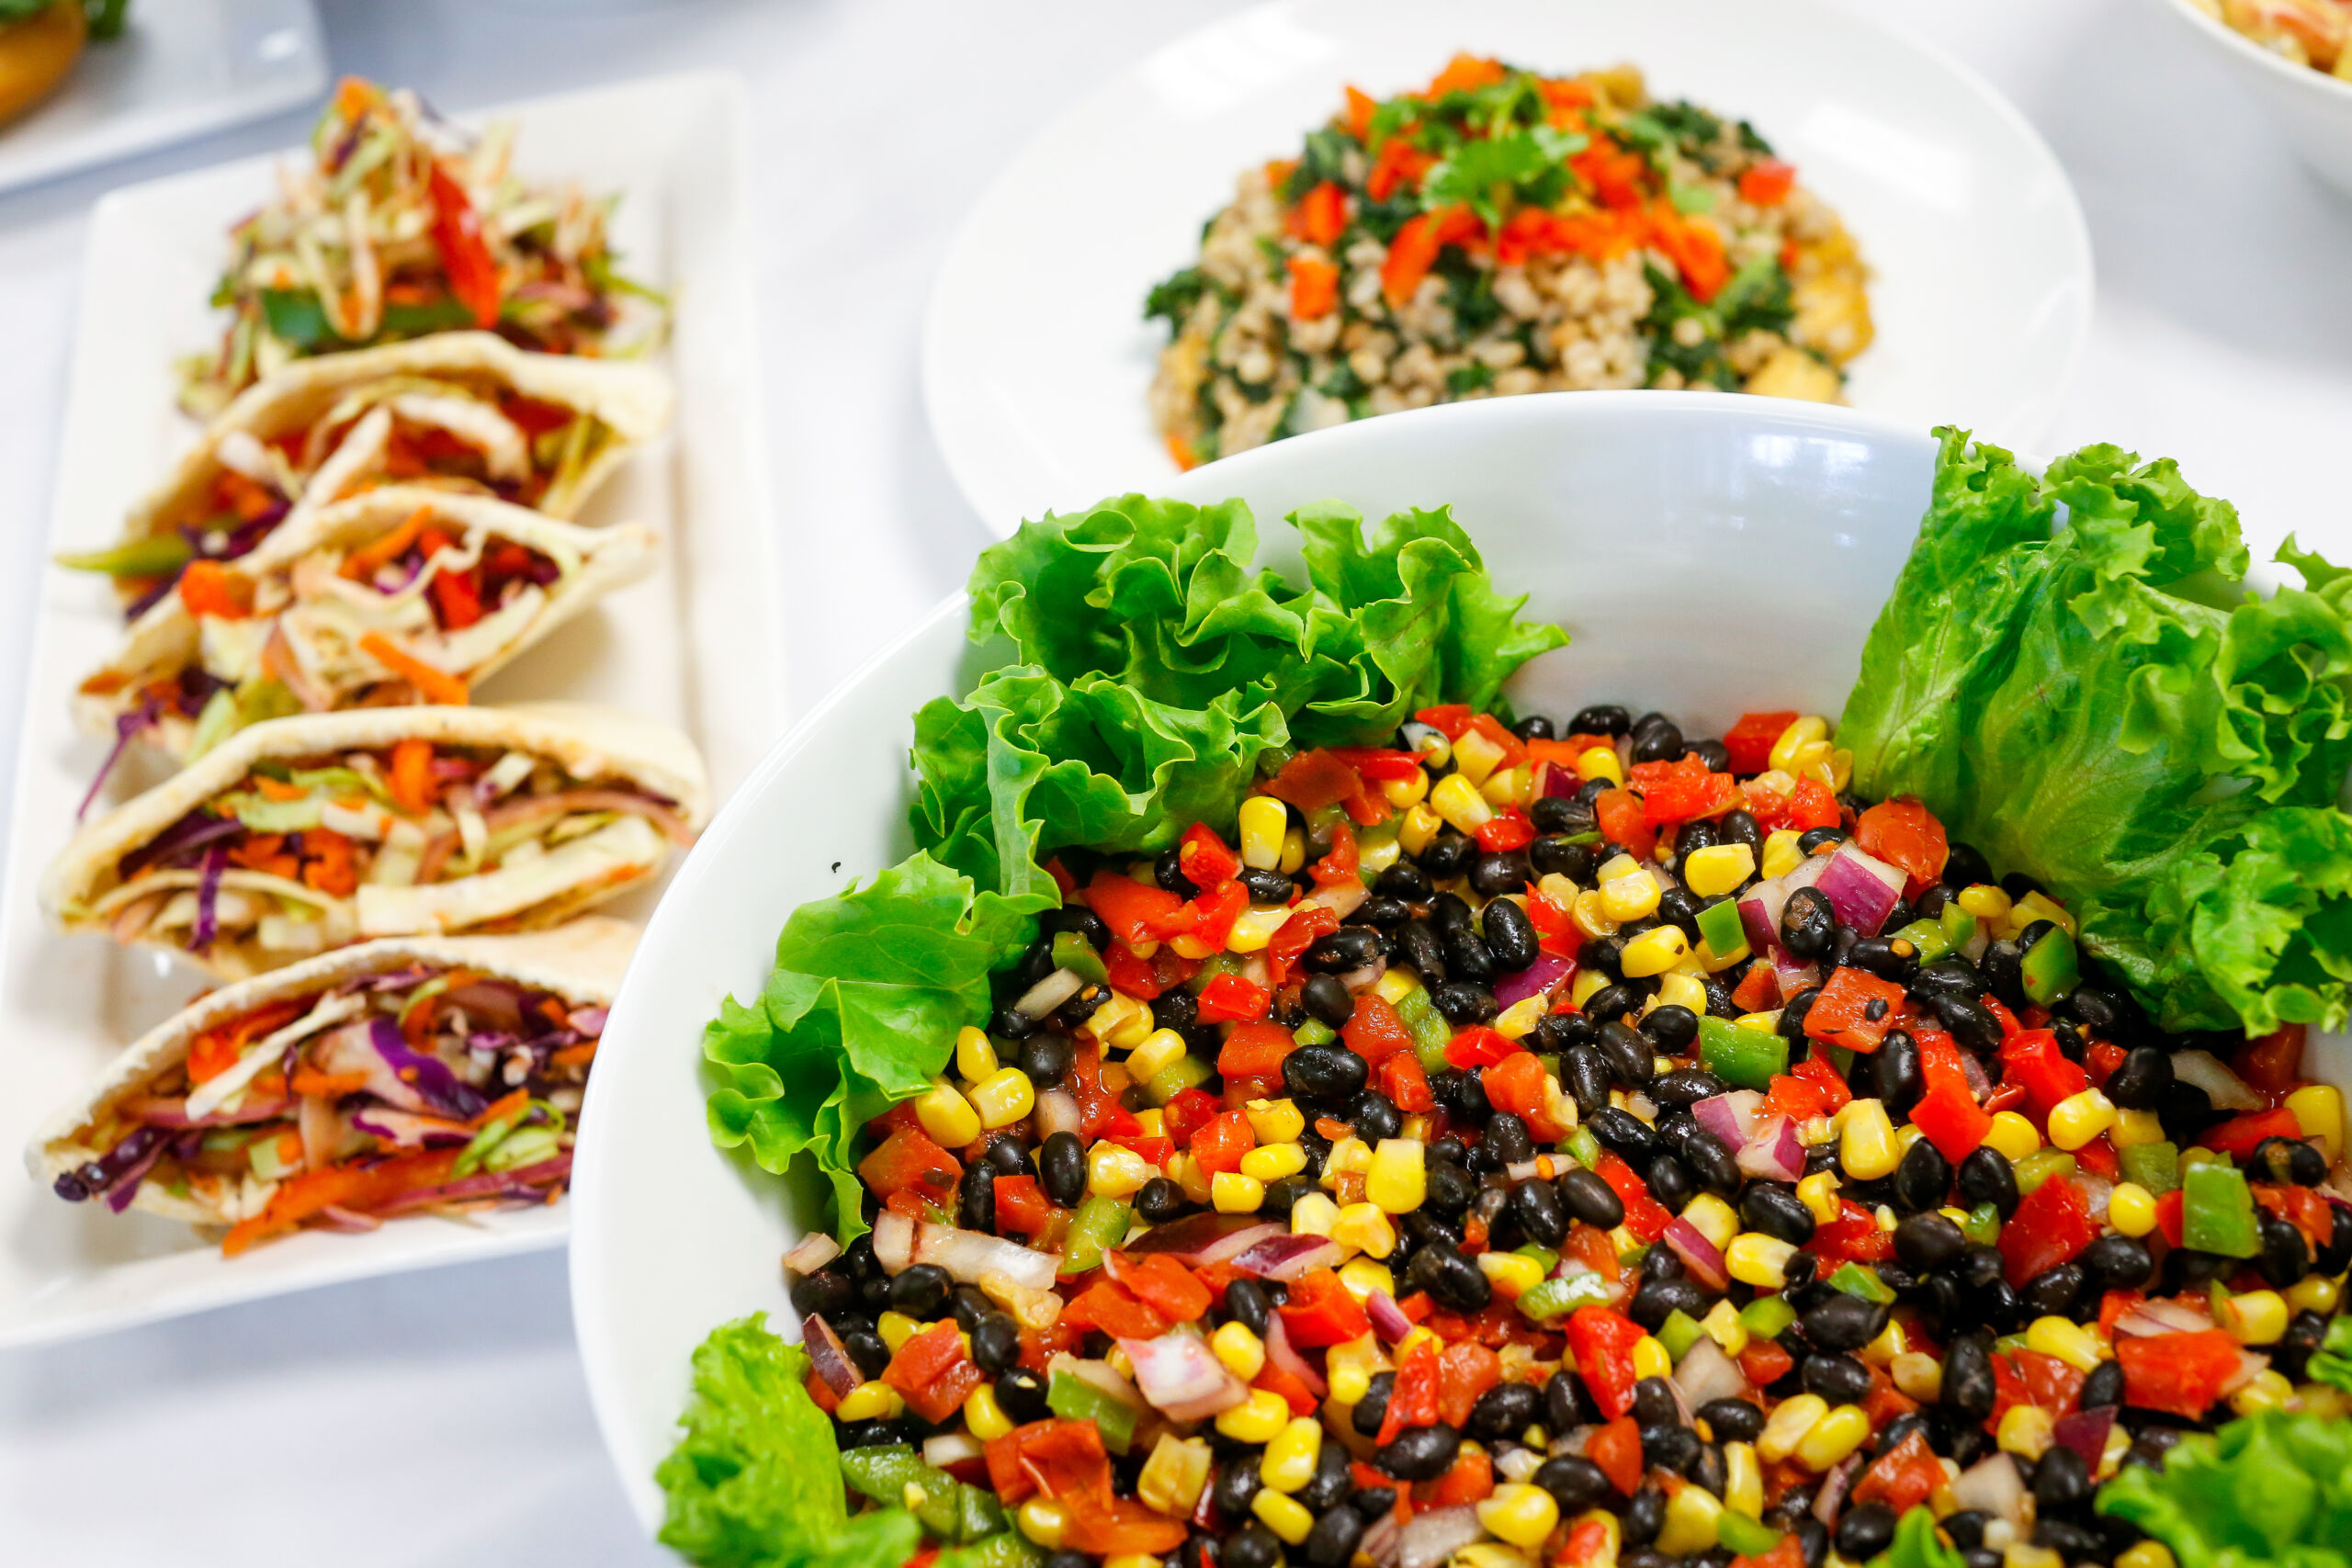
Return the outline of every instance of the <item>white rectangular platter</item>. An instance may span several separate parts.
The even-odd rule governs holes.
[[[612,704],[679,726],[703,749],[718,800],[740,783],[781,726],[784,689],[776,566],[762,436],[746,231],[743,96],[737,77],[717,73],[664,77],[529,102],[461,118],[517,122],[520,172],[623,194],[613,230],[625,271],[671,293],[675,322],[663,359],[678,388],[675,424],[598,492],[583,522],[642,521],[662,536],[657,570],[563,627],[481,687],[484,704],[557,697]],[[495,1213],[471,1222],[406,1220],[361,1235],[304,1233],[230,1261],[186,1228],[152,1216],[59,1201],[25,1173],[19,1153],[36,1126],[117,1051],[202,987],[202,976],[164,958],[49,930],[35,905],[38,875],[72,832],[76,806],[102,761],[104,745],[70,724],[68,693],[113,648],[121,622],[102,581],[46,566],[38,604],[0,920],[0,1348],[55,1339],[334,1281],[560,1244],[564,1206]],[[174,409],[174,355],[212,346],[211,292],[229,225],[268,194],[277,160],[263,157],[110,193],[93,215],[59,457],[49,549],[92,549],[116,538],[123,512],[194,436],[195,427]],[[651,887],[605,909],[642,919],[659,892]]]

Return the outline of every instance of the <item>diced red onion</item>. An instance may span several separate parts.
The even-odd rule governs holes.
[[[1754,1131],[1757,1108],[1763,1103],[1764,1097],[1752,1090],[1741,1089],[1702,1099],[1691,1104],[1691,1113],[1704,1130],[1713,1134],[1732,1152],[1744,1147]]]
[[[1329,1391],[1325,1381],[1299,1354],[1290,1342],[1279,1314],[1269,1315],[1267,1332],[1263,1337],[1269,1360],[1297,1380],[1318,1400]]]
[[[368,1105],[354,1110],[351,1118],[352,1127],[401,1148],[462,1146],[471,1142],[475,1131],[465,1122]]]
[[[1189,1325],[1182,1325],[1153,1339],[1120,1338],[1118,1343],[1135,1370],[1135,1380],[1145,1400],[1171,1420],[1185,1422],[1201,1420],[1246,1402],[1250,1390],[1217,1360],[1204,1338]]]
[[[1396,1568],[1403,1528],[1393,1509],[1384,1514],[1368,1527],[1359,1543],[1358,1550],[1367,1557],[1376,1568]],[[1213,1489],[1204,1487],[1203,1503],[1209,1503]]]
[[[2174,1054],[2171,1059],[2175,1077],[2205,1091],[2216,1110],[2256,1111],[2267,1108],[2268,1102],[2219,1059],[2203,1050],[2185,1050]]]
[[[1483,1538],[1486,1533],[1473,1508],[1464,1505],[1419,1511],[1404,1528],[1399,1540],[1396,1568],[1438,1568],[1457,1551]]]
[[[2016,1464],[2006,1452],[1994,1452],[1962,1472],[1951,1484],[1958,1507],[1982,1511],[2017,1526],[2023,1523],[2026,1493]]]
[[[383,1222],[374,1215],[359,1213],[336,1205],[328,1205],[321,1210],[315,1220],[319,1227],[345,1234],[361,1234],[381,1228]]]
[[[1825,1526],[1834,1529],[1849,1492],[1856,1476],[1863,1467],[1864,1456],[1857,1451],[1838,1463],[1824,1479],[1812,1507],[1813,1516]]]
[[[1203,1212],[1188,1215],[1166,1224],[1154,1227],[1123,1249],[1132,1254],[1165,1252],[1191,1268],[1227,1261],[1265,1238],[1287,1235],[1283,1227],[1253,1215]]]
[[[1799,962],[1783,948],[1776,947],[1770,951],[1770,961],[1781,1001],[1786,1003],[1807,987],[1818,985],[1822,979],[1818,964]]]
[[[1670,1381],[1689,1406],[1695,1410],[1720,1398],[1739,1398],[1748,1393],[1749,1382],[1713,1337],[1702,1333],[1674,1369]]]
[[[1849,840],[1839,843],[1815,884],[1828,899],[1838,922],[1852,926],[1865,937],[1877,935],[1889,912],[1900,899],[1907,874],[1861,851]]]
[[[1077,1135],[1083,1123],[1082,1111],[1070,1090],[1057,1088],[1042,1091],[1035,1096],[1035,1115],[1038,1134],[1041,1141],[1057,1132],[1068,1131]]]
[[[1337,976],[1345,988],[1352,995],[1367,990],[1379,983],[1387,969],[1385,958],[1376,958],[1374,962]]]
[[[202,861],[197,895],[197,908],[189,940],[189,951],[198,953],[207,953],[218,933],[217,907],[221,880],[227,865],[227,852],[225,844],[216,843],[207,849]]]
[[[837,1395],[845,1396],[865,1381],[851,1359],[841,1337],[821,1315],[811,1314],[802,1319],[802,1343],[814,1371]]]
[[[1048,1377],[1058,1371],[1076,1377],[1122,1404],[1139,1410],[1145,1407],[1146,1401],[1136,1384],[1103,1360],[1080,1358],[1066,1352],[1058,1352],[1048,1360]]]
[[[1400,1342],[1412,1331],[1414,1325],[1387,1293],[1375,1288],[1367,1298],[1364,1303],[1369,1319],[1375,1334],[1382,1342],[1392,1345]]]
[[[842,1249],[830,1232],[814,1232],[784,1256],[784,1267],[801,1276],[813,1274],[841,1256]]]
[[[934,1435],[924,1441],[922,1453],[924,1462],[942,1470],[965,1461],[983,1459],[985,1450],[978,1439],[967,1432],[954,1432]]]
[[[2055,1423],[2052,1435],[2054,1442],[2075,1451],[2092,1473],[2096,1474],[2102,1460],[2108,1437],[2117,1414],[2115,1406],[2103,1406],[2088,1411],[2077,1411],[2060,1417]]]
[[[1994,1090],[1994,1087],[1983,1066],[1971,1052],[1960,1051],[1959,1055],[1962,1070],[1972,1094],[1981,1104],[1989,1099]]]
[[[1278,1232],[1254,1243],[1229,1259],[1237,1270],[1253,1277],[1287,1282],[1316,1269],[1338,1264],[1343,1258],[1342,1248],[1327,1237]]]
[[[1727,1269],[1723,1253],[1689,1221],[1678,1218],[1669,1223],[1663,1233],[1663,1240],[1683,1262],[1699,1283],[1710,1290],[1722,1291],[1728,1285]]]
[[[878,1264],[887,1274],[895,1276],[912,1263],[915,1236],[915,1222],[910,1217],[887,1209],[876,1216],[872,1234],[875,1256]]]
[[[2267,1354],[2241,1348],[2239,1352],[2239,1368],[2221,1387],[2220,1395],[2224,1398],[2247,1385],[2269,1367],[2269,1359]]]
[[[1547,761],[1538,763],[1534,776],[1536,798],[1558,797],[1574,797],[1580,790],[1585,781],[1572,769]]]
[[[1037,1292],[1052,1288],[1061,1254],[1035,1251],[1012,1240],[925,1222],[916,1224],[912,1261],[941,1267],[960,1282],[978,1284],[984,1274],[1001,1274],[1026,1289]]]
[[[1540,953],[1533,963],[1524,969],[1498,980],[1492,990],[1498,1007],[1507,1009],[1531,997],[1545,994],[1575,975],[1577,965],[1573,958],[1549,953]]]
[[[569,1016],[570,1026],[584,1034],[592,1036],[600,1035],[609,1014],[609,1009],[600,1006],[591,1006],[571,1010]]]
[[[2118,1319],[2112,1331],[2116,1337],[2150,1337],[2174,1333],[2199,1332],[2213,1327],[2212,1320],[2203,1309],[2177,1299],[2158,1297],[2137,1303]]]
[[[1014,1004],[1016,1010],[1030,1019],[1041,1019],[1051,1014],[1082,988],[1084,982],[1079,975],[1066,968],[1059,968],[1043,978],[1023,994]]]
[[[1826,865],[1827,857],[1808,857],[1782,876],[1756,884],[1742,894],[1737,906],[1751,949],[1760,953],[1779,948],[1781,924],[1787,899],[1799,888],[1815,885]]]
[[[1747,1175],[1773,1180],[1797,1181],[1804,1173],[1806,1153],[1792,1119],[1772,1114],[1758,1119],[1751,1136],[1736,1154],[1737,1168]]]
[[[1319,905],[1329,908],[1343,921],[1359,908],[1370,897],[1370,889],[1358,878],[1320,887],[1316,893],[1302,900],[1302,904]]]

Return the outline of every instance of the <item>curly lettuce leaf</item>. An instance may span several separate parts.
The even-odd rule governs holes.
[[[2352,1394],[2352,1317],[2337,1316],[2331,1321],[2323,1339],[2321,1348],[2311,1357],[2308,1365],[2308,1376],[2312,1380]]]
[[[2086,948],[2109,964],[2166,1027],[2272,1030],[2288,1021],[2341,1027],[2352,1011],[2352,821],[2335,804],[2352,755],[2352,576],[2289,543],[2279,555],[2305,581],[2262,599],[2245,587],[2248,559],[2232,507],[2192,491],[2168,459],[2146,464],[2112,446],[2084,447],[2033,477],[2005,452],[1945,429],[1928,511],[1909,560],[1871,634],[1839,736],[1854,754],[1856,788],[1873,795],[1916,795],[1996,866],[2034,875],[2075,911]]]
[[[972,880],[920,853],[837,897],[803,905],[792,914],[778,940],[775,964],[755,1006],[729,998],[705,1032],[704,1054],[718,1084],[707,1100],[711,1134],[721,1147],[745,1146],[762,1168],[781,1175],[805,1156],[834,1192],[838,1236],[844,1244],[864,1231],[854,1145],[865,1123],[897,1101],[921,1092],[949,1058],[957,1031],[988,1018],[990,972],[1013,962],[1035,935],[1034,913],[1054,900],[978,891]]]
[[[1887,1551],[1871,1559],[1867,1568],[1964,1568],[1964,1555],[1939,1535],[1935,1516],[1926,1506],[1919,1506],[1907,1510],[1898,1521],[1894,1538]]]
[[[2229,1423],[2214,1437],[2190,1436],[2172,1450],[2161,1470],[2132,1466],[2101,1488],[2098,1511],[2128,1520],[2169,1547],[2181,1568],[2347,1568],[2352,1548],[2352,1428],[2320,1417],[2271,1411]]]
[[[922,1530],[903,1509],[849,1514],[832,1423],[805,1391],[808,1357],[767,1330],[762,1313],[715,1328],[693,1357],[694,1398],[680,1421],[684,1433],[655,1474],[668,1499],[659,1540],[705,1568],[899,1568],[920,1547]]]

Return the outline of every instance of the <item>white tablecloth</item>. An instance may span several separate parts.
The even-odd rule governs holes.
[[[334,67],[417,86],[438,105],[458,109],[660,71],[712,65],[739,68],[752,85],[756,230],[775,490],[795,580],[826,588],[792,598],[790,690],[803,707],[957,583],[985,535],[952,487],[923,425],[916,365],[922,303],[956,220],[997,167],[1080,87],[1230,6],[944,0],[693,0],[558,21],[556,0],[325,0]],[[562,1258],[554,1255],[333,1289],[44,1350],[0,1355],[0,1562],[207,1565],[314,1559],[345,1567],[665,1562],[636,1535],[595,1436],[571,1345]],[[2352,432],[2352,209],[2308,179],[2265,120],[2145,0],[1882,0],[1877,8],[1958,51],[2018,102],[2054,146],[2082,193],[2099,263],[2096,331],[2052,451],[2098,439],[2179,457],[2194,483],[2237,501],[2256,537],[2352,536],[2341,445]],[[295,142],[307,122],[298,115],[0,200],[0,791],[14,773],[13,747],[85,210],[105,188]]]

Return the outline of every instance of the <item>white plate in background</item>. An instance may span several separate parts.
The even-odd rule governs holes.
[[[1021,518],[1127,490],[1161,491],[1178,473],[1148,416],[1147,392],[1166,331],[1140,315],[1148,287],[1196,258],[1202,223],[1230,199],[1238,174],[1270,158],[1295,156],[1306,132],[1331,118],[1350,83],[1380,96],[1427,82],[1457,50],[1560,73],[1631,62],[1645,70],[1652,93],[1749,120],[1847,221],[1869,265],[1877,341],[1849,367],[1853,407],[1918,429],[1955,422],[2010,446],[2038,446],[2055,422],[2088,330],[2093,282],[2089,239],[2072,188],[2049,147],[1995,90],[1951,57],[1818,0],[1485,0],[1477,6],[1430,6],[1419,0],[1284,0],[1207,27],[1090,92],[1029,146],[984,194],[952,246],[930,299],[922,376],[931,424],[960,487],[990,526],[1008,534]]]
[[[131,0],[120,36],[89,43],[61,88],[22,118],[0,128],[0,192],[269,116],[317,97],[329,85],[326,53],[312,0]]]
[[[2243,88],[2259,98],[2315,175],[2347,197],[2352,197],[2352,82],[2295,62],[2255,42],[2188,0],[2155,0],[2211,54],[2222,62]]]
[[[572,620],[481,686],[486,703],[557,697],[614,704],[678,726],[701,746],[719,800],[744,778],[782,723],[784,697],[776,560],[763,449],[746,230],[744,106],[736,76],[706,72],[583,91],[461,118],[516,121],[521,172],[623,193],[612,230],[624,270],[673,294],[677,315],[665,361],[679,390],[675,424],[599,491],[582,522],[645,521],[662,536],[657,570]],[[500,1213],[472,1222],[405,1221],[357,1236],[308,1231],[228,1262],[186,1227],[145,1213],[62,1202],[24,1174],[17,1154],[36,1126],[113,1055],[202,987],[201,976],[164,956],[51,931],[36,908],[36,878],[74,829],[74,812],[106,749],[69,721],[68,694],[114,647],[122,623],[104,581],[50,567],[39,600],[0,924],[0,1348],[37,1342],[356,1277],[560,1244],[569,1217],[565,1206]],[[277,158],[266,156],[113,192],[93,215],[51,525],[51,550],[87,550],[114,541],[124,509],[160,479],[197,431],[174,407],[174,355],[213,347],[219,324],[207,306],[232,223],[268,194]],[[605,910],[642,919],[656,891],[643,888]]]

